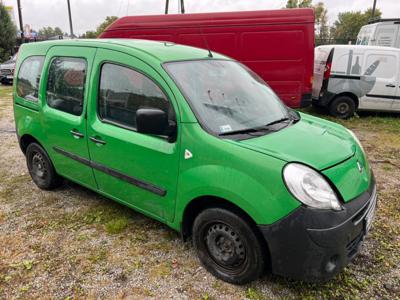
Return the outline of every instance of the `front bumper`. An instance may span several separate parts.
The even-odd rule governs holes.
[[[270,252],[272,273],[305,281],[322,281],[330,279],[338,273],[355,257],[359,250],[363,240],[369,229],[374,215],[377,199],[375,181],[373,177],[369,189],[358,197],[343,205],[344,209],[340,212],[314,209],[302,206],[281,220],[271,225],[262,225],[258,226],[267,242]]]

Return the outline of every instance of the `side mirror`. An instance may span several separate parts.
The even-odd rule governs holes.
[[[169,135],[169,125],[167,113],[162,110],[155,108],[141,108],[136,111],[136,119],[137,131],[141,133],[159,135]]]

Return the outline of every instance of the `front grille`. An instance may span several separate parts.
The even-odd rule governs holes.
[[[364,220],[366,216],[370,213],[373,213],[376,205],[377,197],[376,187],[374,187],[369,202],[352,218],[353,223],[356,225],[357,225],[362,221]]]
[[[370,204],[368,204],[364,206],[352,219],[353,223],[358,224],[365,216]]]
[[[364,232],[362,230],[358,236],[357,236],[350,242],[346,245],[347,256],[350,261],[356,254],[357,254],[359,246],[362,241]]]

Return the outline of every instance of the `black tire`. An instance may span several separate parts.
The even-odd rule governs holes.
[[[41,146],[36,143],[32,143],[28,145],[26,152],[26,158],[28,170],[31,177],[34,182],[40,189],[47,190],[51,190],[61,185],[62,183],[62,178],[57,174],[51,161],[45,150]]]
[[[196,217],[193,227],[193,244],[199,258],[204,267],[211,273],[218,278],[230,283],[237,284],[244,284],[252,281],[260,277],[263,273],[265,269],[265,252],[259,239],[252,228],[244,219],[232,212],[221,208],[211,208],[203,211]]]
[[[349,118],[353,116],[356,108],[356,105],[354,101],[351,97],[347,96],[339,96],[332,101],[329,106],[329,113],[333,116],[341,119],[345,119]]]

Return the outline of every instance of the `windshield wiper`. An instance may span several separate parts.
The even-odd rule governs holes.
[[[237,130],[226,132],[220,133],[219,136],[224,136],[231,135],[242,134],[253,133],[263,131],[269,131],[269,129],[264,126],[260,127],[249,128]]]
[[[265,126],[268,126],[266,127],[276,124],[281,123],[287,121],[291,121],[293,120],[287,117],[284,117],[266,124]]]

